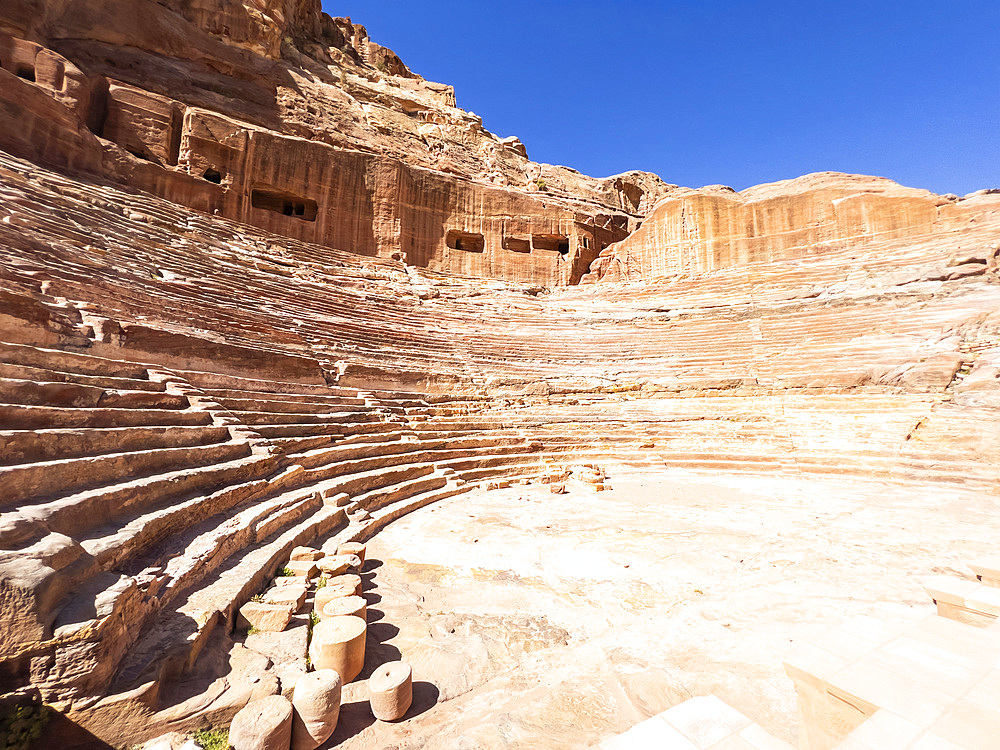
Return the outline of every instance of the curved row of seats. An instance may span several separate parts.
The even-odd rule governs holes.
[[[85,184],[0,154],[0,479],[0,617],[11,638],[0,646],[0,676],[16,685],[32,682],[63,701],[138,690],[155,702],[157,684],[190,668],[209,636],[231,625],[235,613],[296,546],[328,535],[363,536],[411,510],[483,483],[542,479],[561,466],[584,463],[871,476],[927,484],[954,482],[993,490],[1000,476],[990,457],[1000,446],[997,409],[964,401],[958,386],[1000,350],[1000,298],[986,226],[936,247],[871,245],[856,259],[847,252],[671,280],[653,287],[558,290],[552,294],[432,273],[289,240],[107,185]],[[951,280],[939,278],[959,241],[983,256],[982,272]]]

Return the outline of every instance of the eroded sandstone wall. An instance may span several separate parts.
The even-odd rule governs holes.
[[[986,192],[962,198],[936,195],[925,190],[903,187],[888,179],[836,173],[818,173],[800,178],[758,186],[739,192],[719,186],[694,190],[678,189],[658,204],[637,231],[622,242],[607,249],[593,265],[587,280],[642,281],[812,255],[891,239],[912,238],[962,229],[995,215],[1000,208],[1000,196]]]
[[[139,1],[122,8],[83,2],[30,3],[20,1],[0,8],[0,145],[16,155],[125,184],[197,210],[239,220],[281,235],[367,255],[397,258],[422,267],[549,286],[578,282],[602,248],[625,237],[657,198],[671,189],[653,175],[635,172],[599,181],[569,169],[533,163],[518,138],[498,138],[484,129],[480,117],[456,108],[453,88],[420,79],[391,51],[372,42],[362,26],[323,15],[315,0],[278,2],[217,0],[193,3]]]

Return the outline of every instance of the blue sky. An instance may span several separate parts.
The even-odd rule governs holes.
[[[547,0],[464,3],[447,0],[361,0],[357,3],[324,0],[324,10],[367,26],[373,40],[394,49],[417,74],[455,86],[459,105],[482,116],[486,127],[501,136],[518,135],[533,160],[567,165],[598,177],[635,169],[654,171],[669,182],[691,186],[720,183],[739,188],[816,171],[834,170],[887,176],[907,185],[960,194],[986,187],[1000,187],[1000,3],[996,0],[840,0],[762,0],[640,1]]]

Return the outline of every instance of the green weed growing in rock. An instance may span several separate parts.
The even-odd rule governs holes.
[[[216,729],[208,729],[196,731],[194,737],[195,742],[204,750],[228,750],[229,746],[228,738],[229,734],[228,728],[218,728]]]

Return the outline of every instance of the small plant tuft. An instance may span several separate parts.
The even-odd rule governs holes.
[[[264,599],[263,593],[259,593],[254,595],[250,599],[250,601],[258,603],[262,603]]]
[[[326,587],[328,583],[328,580],[326,576],[323,576],[319,578],[317,585],[317,589],[320,589]]]
[[[543,179],[540,178],[535,181],[536,188],[540,191],[547,191],[547,182]]]
[[[229,746],[229,732],[228,728],[215,728],[196,731],[194,735],[195,742],[204,750],[228,750]]]
[[[294,577],[295,573],[287,567],[283,567],[277,572],[277,577]]]
[[[260,629],[255,626],[250,626],[247,632],[247,636],[257,634],[261,632]]]

